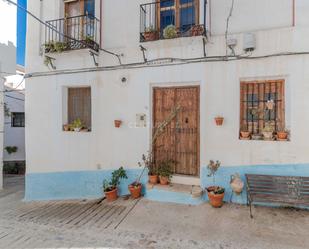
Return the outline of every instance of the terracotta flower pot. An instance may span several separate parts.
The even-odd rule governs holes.
[[[246,131],[241,131],[240,134],[241,134],[241,138],[249,138],[250,136],[250,132]]]
[[[192,27],[191,30],[191,35],[194,36],[200,36],[204,34],[204,27],[201,25],[196,25]]]
[[[141,195],[142,186],[141,184],[137,185],[139,186],[129,185],[129,187],[128,187],[131,194],[131,197],[134,199],[136,199],[140,197]]]
[[[222,126],[223,124],[224,118],[222,117],[216,117],[215,120],[217,126]]]
[[[114,120],[114,124],[116,128],[119,128],[121,126],[122,122],[121,120]]]
[[[161,186],[162,185],[168,185],[169,184],[169,180],[168,177],[163,176],[159,176]]]
[[[207,189],[207,190],[209,201],[212,207],[217,208],[219,208],[223,206],[223,203],[224,193],[220,194],[214,194],[212,191],[212,189],[215,187],[210,187],[208,188]]]
[[[143,36],[144,35],[145,42],[146,41],[152,41],[157,40],[157,33],[156,31],[153,31],[149,32],[144,32]]]
[[[288,132],[282,131],[278,131],[277,134],[278,139],[284,140],[288,138]]]
[[[116,188],[112,190],[107,192],[104,192],[106,197],[107,201],[115,201],[118,197],[118,189]]]
[[[150,175],[148,176],[149,178],[149,183],[152,184],[157,184],[158,182],[158,175]]]
[[[63,126],[63,130],[66,131],[70,131],[70,125],[66,124],[64,125]]]

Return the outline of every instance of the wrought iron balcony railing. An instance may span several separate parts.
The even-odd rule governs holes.
[[[88,48],[97,51],[99,50],[100,39],[100,35],[99,20],[93,16],[89,15],[79,15],[81,16],[68,17],[55,20],[51,20],[46,22],[49,27],[46,27],[45,32],[45,41],[44,48],[46,53],[61,52],[71,50],[81,49]]]
[[[154,2],[140,5],[140,41],[143,42],[164,39],[168,39],[180,37],[200,36],[206,34],[206,0],[161,0]]]

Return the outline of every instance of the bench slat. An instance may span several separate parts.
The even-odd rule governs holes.
[[[248,193],[250,197],[250,201],[257,202],[265,202],[286,204],[295,205],[309,205],[309,177],[293,176],[262,175],[256,174],[246,174]]]

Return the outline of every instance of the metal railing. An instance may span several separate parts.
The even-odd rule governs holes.
[[[207,0],[163,0],[150,3],[140,5],[140,41],[143,42],[164,39],[168,39],[180,37],[201,36],[206,34],[206,8]],[[202,18],[199,16],[202,12]]]
[[[82,15],[78,16],[70,17],[47,21],[47,25],[51,27],[45,27],[45,41],[44,48],[46,53],[59,52],[71,50],[81,49],[88,48],[98,51],[100,42],[100,35],[99,20],[91,15]]]

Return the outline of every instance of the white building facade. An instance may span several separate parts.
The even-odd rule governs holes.
[[[216,177],[216,183],[226,187],[226,201],[231,199],[229,184],[231,174],[259,173],[285,175],[309,175],[309,163],[308,146],[309,104],[307,100],[309,73],[308,39],[309,35],[309,3],[305,0],[235,0],[233,5],[231,0],[170,0],[155,4],[151,1],[133,0],[116,0],[94,1],[94,8],[91,1],[41,1],[29,0],[28,9],[50,25],[61,27],[57,31],[43,26],[33,19],[28,19],[26,71],[27,75],[26,110],[26,153],[27,157],[26,200],[86,198],[97,198],[102,196],[102,183],[112,170],[124,166],[130,178],[120,186],[120,194],[127,194],[127,184],[133,181],[142,169],[137,167],[142,155],[150,149],[153,128],[176,106],[180,105],[182,110],[177,120],[171,127],[172,136],[160,141],[164,152],[157,148],[157,155],[165,154],[181,162],[175,170],[174,182],[205,187],[213,183],[207,176],[207,167],[209,160],[220,160],[222,165]],[[265,126],[271,126],[274,132],[289,130],[288,141],[279,141],[274,137],[271,141],[259,140]],[[197,203],[186,196],[176,196],[146,190],[146,196],[153,199]],[[84,120],[85,132],[68,132],[62,127],[80,117]],[[248,141],[240,138],[240,130],[249,130],[253,136]],[[222,126],[217,126],[213,119],[218,116],[225,118]],[[242,196],[232,198],[233,202],[245,203],[245,191]],[[171,24],[174,26],[168,40],[165,28]],[[114,120],[122,120],[121,128],[115,128]],[[103,49],[118,55],[107,54]]]

